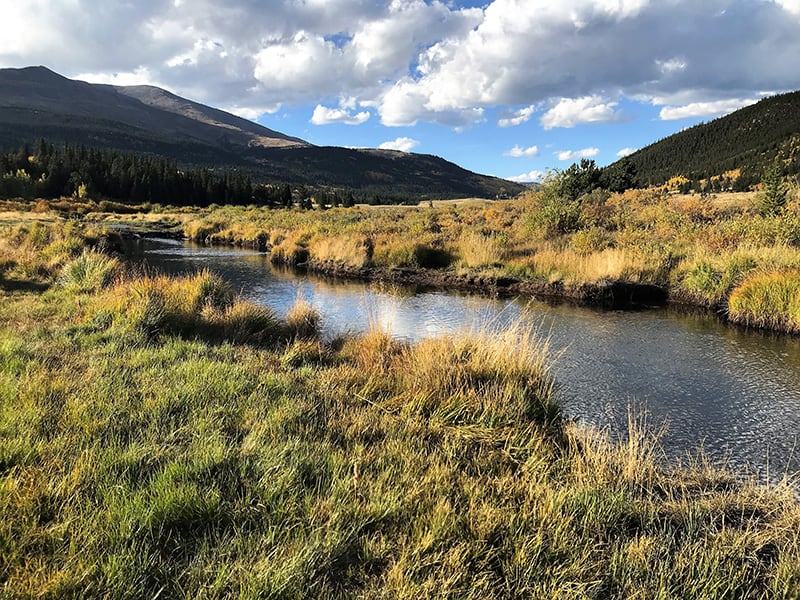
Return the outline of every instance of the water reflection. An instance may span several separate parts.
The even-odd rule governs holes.
[[[646,414],[651,425],[668,424],[663,443],[670,456],[681,456],[702,444],[713,457],[728,457],[737,465],[748,464],[762,474],[769,456],[771,472],[800,471],[800,459],[794,451],[800,429],[800,339],[766,335],[730,328],[707,316],[662,309],[643,312],[599,312],[566,304],[557,306],[535,301],[503,300],[402,287],[327,280],[272,268],[266,256],[257,252],[192,246],[170,240],[140,240],[129,247],[132,258],[173,274],[208,268],[220,274],[246,297],[282,313],[299,297],[307,299],[323,316],[324,333],[329,337],[345,331],[360,331],[377,324],[399,338],[414,340],[487,326],[496,327],[521,319],[535,323],[549,337],[556,358],[554,368],[565,413],[580,421],[625,431],[629,405]]]

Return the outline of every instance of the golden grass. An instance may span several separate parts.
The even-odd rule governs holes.
[[[496,234],[487,235],[472,231],[463,231],[458,241],[457,254],[461,266],[476,268],[495,266],[501,266],[506,258],[505,245],[507,238],[501,237]]]
[[[729,301],[729,317],[734,321],[745,325],[800,333],[800,271],[785,271],[756,274],[746,279],[731,293]]]

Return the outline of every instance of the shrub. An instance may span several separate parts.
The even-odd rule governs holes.
[[[528,228],[541,233],[547,239],[553,238],[579,230],[583,225],[583,214],[581,202],[574,200],[570,200],[563,198],[556,193],[554,189],[550,188],[538,194],[533,206],[533,211],[527,217]]]
[[[591,228],[578,231],[573,234],[570,243],[571,248],[581,255],[587,255],[604,250],[610,246],[609,236],[605,230],[599,227],[591,227]]]

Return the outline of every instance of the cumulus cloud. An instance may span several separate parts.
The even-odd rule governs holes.
[[[420,145],[420,141],[407,137],[399,137],[394,140],[385,142],[378,146],[379,149],[388,150],[398,150],[404,152],[409,152],[416,147]]]
[[[574,151],[570,150],[566,150],[557,152],[555,154],[560,161],[573,161],[584,158],[592,158],[597,156],[600,152],[599,148],[591,147]]]
[[[790,12],[796,15],[800,15],[800,0],[776,0],[777,4],[781,5],[785,9]]]
[[[671,120],[677,120],[686,118],[711,116],[714,117],[725,115],[741,108],[757,102],[759,98],[752,98],[750,99],[736,99],[707,102],[699,102],[693,103],[683,106],[666,106],[660,110],[659,118],[666,121]]]
[[[548,175],[544,172],[538,170],[534,170],[527,173],[525,173],[515,176],[506,178],[512,181],[519,183],[539,183],[545,180]]]
[[[364,123],[370,118],[370,114],[367,110],[353,114],[347,110],[342,108],[338,109],[317,105],[314,110],[312,115],[311,122],[316,125],[323,125],[337,123],[341,123],[349,125],[359,125]]]
[[[516,145],[511,149],[503,154],[506,156],[515,157],[535,157],[539,155],[539,150],[537,146],[531,146],[527,148],[523,148],[518,145]]]
[[[155,83],[179,94],[220,107],[234,107],[242,114],[254,114],[280,105],[325,105],[332,97],[351,96],[375,111],[384,125],[408,125],[424,120],[459,128],[484,120],[486,107],[523,107],[501,115],[497,125],[507,127],[526,123],[539,105],[549,107],[541,118],[544,127],[567,127],[619,119],[620,109],[612,100],[638,98],[663,107],[667,117],[688,106],[756,97],[758,90],[785,90],[797,88],[796,56],[800,55],[800,0],[671,0],[667,3],[650,0],[488,0],[484,8],[465,8],[449,0],[192,0],[142,0],[135,2],[80,0],[30,0],[6,3],[0,23],[0,64],[7,66],[46,65],[67,75],[141,74],[129,81]]]
[[[498,125],[504,128],[521,125],[523,123],[528,122],[535,111],[535,107],[532,105],[516,111],[509,116],[498,120]]]
[[[606,101],[597,96],[586,96],[581,98],[571,99],[563,98],[552,108],[541,117],[541,125],[547,130],[555,128],[572,128],[580,124],[607,123],[622,120],[622,113],[614,109],[618,103]]]
[[[616,156],[622,158],[628,156],[632,154],[638,150],[637,148],[633,148],[627,147],[620,150],[616,153]]]

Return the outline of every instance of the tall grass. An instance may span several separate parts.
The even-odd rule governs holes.
[[[89,292],[99,290],[109,285],[120,270],[120,264],[118,260],[98,252],[84,251],[79,257],[65,265],[60,276],[60,282],[63,287],[69,290],[83,292]]]
[[[751,326],[800,333],[800,271],[788,271],[788,272],[756,274],[746,280],[732,292],[729,302],[729,316],[733,321]]]
[[[679,467],[664,462],[655,439],[636,427],[624,441],[563,421],[553,389],[546,343],[525,327],[458,335],[410,346],[378,330],[325,343],[287,335],[270,343],[252,344],[252,334],[290,327],[263,311],[230,297],[208,273],[174,280],[154,277],[120,281],[95,293],[94,302],[63,288],[45,295],[0,293],[0,573],[5,598],[242,597],[670,598],[793,598],[800,592],[800,508],[789,484],[765,488],[700,460]],[[122,327],[127,321],[154,323],[156,335],[139,344]],[[130,314],[151,311],[148,320]]]

